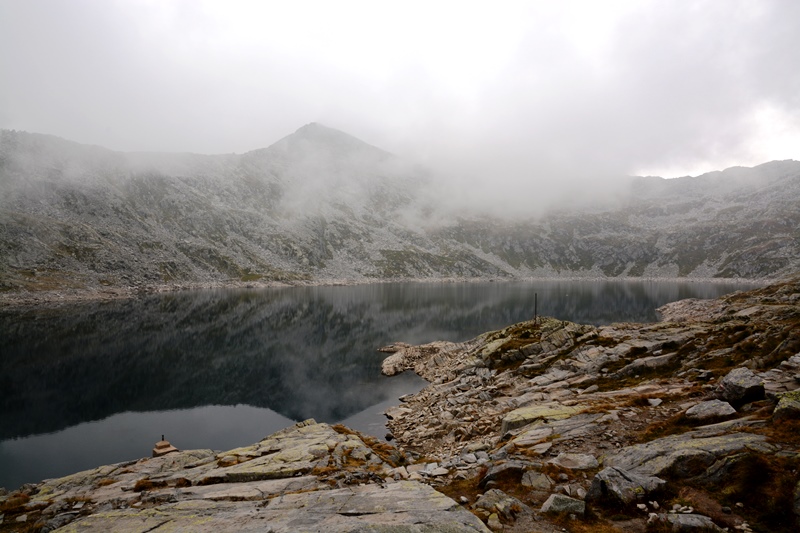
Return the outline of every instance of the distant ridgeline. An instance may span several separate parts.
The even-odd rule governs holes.
[[[671,180],[652,178],[631,178],[626,196],[614,208],[554,213],[538,219],[511,221],[463,211],[449,219],[436,212],[436,201],[425,192],[433,179],[428,171],[339,131],[311,123],[269,147],[239,155],[212,155],[116,152],[39,134],[2,130],[0,142],[0,291],[110,287],[224,281],[478,277],[681,277],[780,278],[800,271],[800,162],[783,161]]]

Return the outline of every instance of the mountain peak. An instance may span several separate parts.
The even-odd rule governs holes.
[[[311,122],[298,129],[293,133],[283,138],[267,149],[272,151],[276,149],[304,154],[326,152],[341,155],[357,153],[362,154],[370,154],[374,157],[383,158],[390,155],[383,150],[367,143],[343,131],[328,127],[317,122]]]
[[[353,136],[340,130],[328,127],[316,122],[312,122],[303,126],[287,137],[290,139],[296,138],[317,143],[350,144],[367,144]]]
[[[310,122],[296,130],[295,134],[301,134],[316,133],[328,131],[339,131],[332,128],[326,126],[317,122]],[[338,133],[343,133],[342,131]]]

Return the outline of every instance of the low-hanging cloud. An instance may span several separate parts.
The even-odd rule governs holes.
[[[266,3],[258,2],[129,2],[32,0],[27,2],[0,1],[0,69],[5,75],[0,90],[0,127],[42,132],[120,150],[190,151],[203,153],[242,152],[269,145],[307,122],[318,121],[435,169],[445,196],[455,201],[505,205],[506,210],[528,212],[533,201],[537,209],[563,198],[590,201],[603,191],[613,196],[613,182],[635,173],[676,173],[799,156],[785,139],[800,138],[800,74],[795,65],[800,47],[800,4],[791,0],[674,2],[504,2],[499,6],[483,2],[391,3],[355,2]]]

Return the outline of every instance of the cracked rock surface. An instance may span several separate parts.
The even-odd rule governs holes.
[[[175,452],[161,457],[102,467],[63,478],[46,481],[27,490],[22,521],[13,524],[36,531],[81,532],[131,532],[168,531],[216,532],[225,531],[293,532],[304,531],[445,531],[488,531],[479,519],[445,495],[420,482],[393,479],[392,449],[366,437],[368,442],[341,426],[334,427],[309,420],[278,432],[253,445],[220,453],[203,450]]]

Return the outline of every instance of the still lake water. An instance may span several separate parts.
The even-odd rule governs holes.
[[[534,293],[538,293],[538,314],[597,325],[623,321],[650,322],[657,320],[656,307],[682,298],[710,298],[755,286],[743,283],[620,281],[485,282],[481,283],[404,283],[355,286],[203,291],[148,296],[140,299],[27,310],[0,309],[0,487],[10,488],[99,466],[148,456],[162,434],[179,449],[208,448],[222,450],[250,444],[277,430],[303,419],[342,423],[379,437],[385,433],[383,410],[397,403],[398,396],[419,390],[425,382],[408,372],[390,379],[380,375],[380,364],[385,355],[375,349],[399,340],[414,344],[440,340],[464,341],[484,332],[533,317]]]

